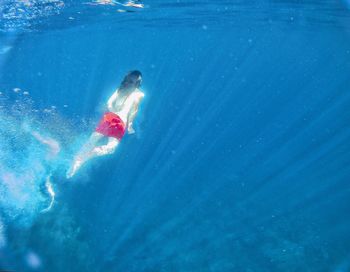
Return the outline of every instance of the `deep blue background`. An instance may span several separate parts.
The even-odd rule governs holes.
[[[330,23],[276,20],[261,22],[246,20],[239,24],[213,24],[203,21],[190,25],[143,25],[140,21],[119,25],[105,20],[99,24],[97,11],[94,23],[31,33],[11,34],[12,49],[1,62],[0,86],[4,91],[19,87],[29,91],[38,108],[55,104],[63,119],[78,123],[82,120],[89,120],[84,130],[77,126],[73,133],[87,136],[103,111],[103,106],[126,72],[138,68],[143,74],[143,89],[146,95],[136,125],[137,134],[125,137],[114,155],[90,162],[72,181],[66,181],[62,172],[54,177],[58,198],[52,213],[39,216],[31,228],[8,227],[10,235],[5,260],[1,260],[3,268],[27,269],[22,255],[28,248],[40,256],[43,265],[41,271],[349,271],[350,186],[350,161],[350,29],[340,19]],[[10,40],[10,35],[1,34],[4,42]]]

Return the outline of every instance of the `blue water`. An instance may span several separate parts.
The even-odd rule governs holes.
[[[15,271],[240,271],[350,271],[350,75],[350,4],[346,1],[205,1],[144,1],[145,9],[130,8],[119,5],[90,5],[85,1],[6,1],[0,2],[0,269]],[[91,161],[70,181],[64,177],[73,156],[93,130],[105,109],[105,103],[127,72],[133,69],[142,71],[145,97],[135,121],[136,134],[124,137],[115,154]],[[48,149],[30,136],[31,130],[60,142],[61,150],[55,158],[48,157]],[[41,184],[50,173],[56,195],[55,203],[50,211],[42,213],[50,198]]]

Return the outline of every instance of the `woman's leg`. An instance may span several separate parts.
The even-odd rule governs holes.
[[[97,156],[101,156],[110,154],[114,153],[115,150],[119,143],[119,140],[115,138],[111,137],[108,138],[108,143],[105,145],[95,147],[88,155],[92,158]]]
[[[88,140],[83,146],[74,158],[74,159],[70,168],[67,172],[66,175],[67,178],[71,178],[81,166],[85,163],[88,158],[87,154],[93,150],[96,146],[99,141],[105,137],[105,136],[99,133],[95,132],[94,131]]]
[[[115,151],[116,148],[119,143],[119,140],[115,138],[110,137],[109,136],[107,145],[97,146],[98,141],[99,141],[106,136],[96,132],[94,132],[91,136],[89,140],[83,147],[76,157],[72,166],[68,172],[67,173],[67,178],[71,178],[82,165],[87,161],[95,157],[104,155],[111,154]]]

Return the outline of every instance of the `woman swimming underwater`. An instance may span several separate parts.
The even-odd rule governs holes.
[[[139,89],[142,81],[142,75],[140,71],[135,70],[128,73],[124,78],[120,86],[109,99],[107,103],[108,111],[104,114],[97,127],[90,137],[87,143],[82,148],[75,157],[71,166],[66,175],[69,178],[73,177],[82,165],[89,160],[95,157],[114,153],[118,145],[126,132],[130,134],[136,133],[132,125],[138,111],[139,104],[145,94]],[[108,139],[108,143],[104,145],[99,145],[99,142],[107,137]]]

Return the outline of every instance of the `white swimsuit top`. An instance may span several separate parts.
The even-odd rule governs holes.
[[[123,121],[126,125],[127,124],[127,120],[129,115],[132,110],[133,107],[142,96],[143,98],[144,94],[138,89],[136,89],[126,97],[124,96],[119,96],[119,91],[118,91],[112,96],[113,98],[113,103],[110,104],[109,110],[113,112],[119,116]]]

